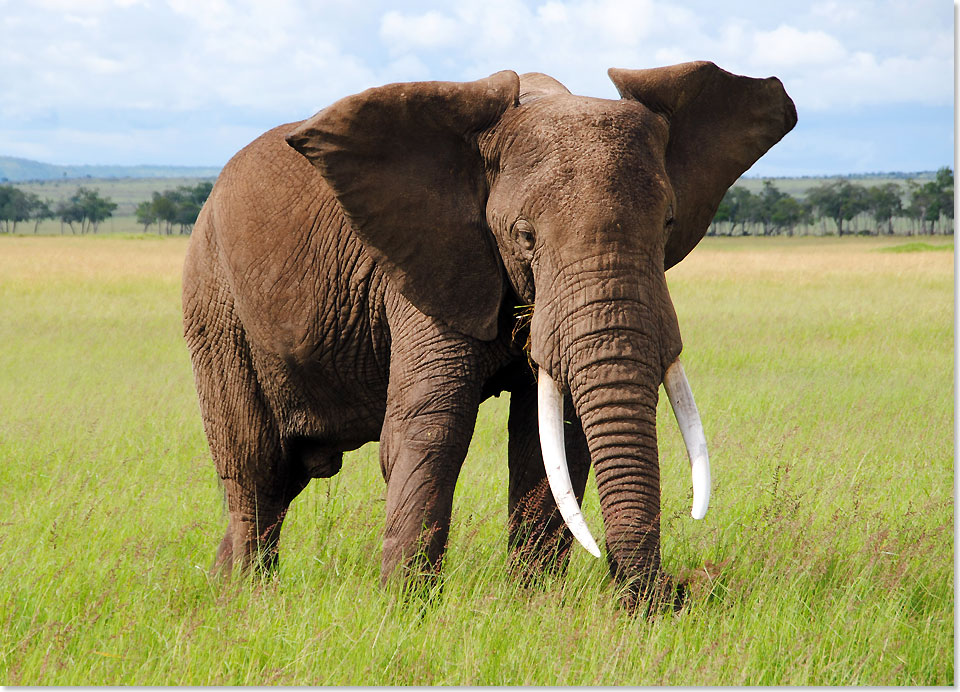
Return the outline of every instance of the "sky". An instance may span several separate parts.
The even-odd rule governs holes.
[[[791,176],[934,170],[954,160],[954,5],[946,0],[729,1],[687,0],[453,0],[402,2],[361,0],[0,0],[0,154],[59,164],[146,164],[222,166],[242,146],[276,125],[305,118],[340,98],[385,83],[427,80],[471,81],[503,69],[548,73],[582,96],[619,98],[606,73],[608,67],[645,68],[706,58],[731,72],[756,77],[779,76],[798,108],[799,124],[746,174],[752,176]]]

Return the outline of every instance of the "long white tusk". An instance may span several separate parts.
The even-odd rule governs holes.
[[[679,358],[668,367],[662,383],[670,401],[682,435],[691,467],[693,490],[693,504],[691,514],[694,519],[702,519],[705,515],[708,507],[711,487],[711,478],[708,453],[705,436],[699,414],[687,379]]]
[[[585,549],[596,557],[600,557],[600,551],[582,515],[571,481],[565,453],[563,425],[563,403],[562,396],[556,384],[543,368],[539,368],[538,382],[538,408],[539,430],[542,454],[548,481],[556,503],[564,520],[574,536]]]

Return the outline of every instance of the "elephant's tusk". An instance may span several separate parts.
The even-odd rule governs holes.
[[[571,481],[565,451],[563,425],[563,399],[557,385],[544,369],[540,367],[538,381],[538,408],[539,430],[542,454],[548,481],[556,503],[564,520],[577,541],[589,552],[596,557],[600,557],[600,551],[583,517]]]
[[[693,490],[693,503],[691,515],[696,519],[701,519],[705,516],[709,502],[711,483],[710,467],[705,435],[692,392],[679,358],[668,367],[663,379],[663,384],[670,401],[682,435],[691,467]]]

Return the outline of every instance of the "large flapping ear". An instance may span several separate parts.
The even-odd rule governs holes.
[[[486,188],[484,165],[477,144],[477,134],[495,124],[507,108],[517,105],[519,86],[517,74],[509,70],[472,82],[427,82],[390,84],[344,98],[310,118],[286,137],[288,143],[315,165],[329,183],[358,236],[403,295],[420,310],[475,338],[489,340],[496,336],[497,316],[504,289],[500,260],[485,220]]]
[[[611,69],[607,72],[623,98],[636,100],[669,120],[670,133],[666,156],[666,169],[677,197],[673,229],[666,243],[665,268],[669,268],[684,258],[703,237],[727,189],[768,150],[793,128],[797,121],[796,108],[777,78],[757,79],[735,75],[721,69],[711,62],[691,62],[667,67],[641,70]]]

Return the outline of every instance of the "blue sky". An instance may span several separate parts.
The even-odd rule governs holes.
[[[369,87],[396,81],[477,79],[502,69],[546,72],[582,95],[618,98],[605,73],[608,67],[642,68],[708,58],[729,71],[758,77],[779,76],[798,106],[799,126],[747,173],[756,177],[929,170],[953,163],[954,101],[954,5],[944,0],[771,2],[670,0],[484,0],[397,2],[354,0],[0,0],[0,153],[62,164],[131,164],[220,165],[258,134],[280,123],[305,118],[336,99]]]

